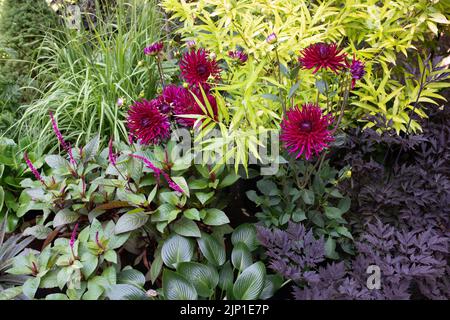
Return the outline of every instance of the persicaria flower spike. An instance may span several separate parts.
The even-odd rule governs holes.
[[[157,55],[163,50],[164,46],[162,42],[157,42],[155,43],[154,43],[145,48],[144,49],[144,54],[146,55],[155,56]]]
[[[76,240],[76,235],[79,224],[78,222],[74,227],[73,231],[72,232],[69,244],[72,249],[73,249],[74,244]]]
[[[52,112],[50,110],[50,116],[53,130],[57,138],[64,150],[68,153],[70,160],[70,161],[72,164],[76,164],[72,154],[72,150],[70,145],[66,143],[57,125],[56,120],[55,120]]]
[[[208,80],[211,77],[216,80],[220,79],[220,69],[215,59],[213,59],[209,56],[209,52],[202,48],[197,50],[192,50],[184,54],[180,62],[181,77],[187,82],[191,85],[196,86],[205,84]]]
[[[357,79],[358,80],[359,80],[363,78],[365,74],[365,66],[363,62],[355,58],[355,56],[354,55],[352,62],[350,64],[347,60],[346,64],[349,69],[352,76],[352,90],[354,87]]]
[[[340,70],[345,67],[345,58],[346,54],[341,52],[335,43],[330,44],[322,43],[313,44],[301,51],[299,61],[304,69],[314,69],[313,74],[322,69],[324,70],[329,69],[336,73]]]
[[[235,60],[239,61],[242,65],[243,64],[248,60],[248,55],[246,54],[242,51],[237,50],[235,51],[230,51],[228,52],[228,56]]]
[[[170,133],[169,131],[170,125],[167,115],[161,113],[158,107],[158,100],[153,100],[149,101],[144,99],[137,102],[129,108],[127,124],[131,134],[143,144],[147,145],[152,144],[158,144],[169,137]]]
[[[34,166],[30,160],[28,156],[27,152],[24,152],[24,159],[27,165],[37,180],[38,180],[45,185],[45,183],[43,179],[38,171]]]
[[[277,42],[277,37],[275,33],[271,33],[266,39],[266,42],[269,44],[273,44]]]
[[[114,166],[116,166],[117,155],[114,153],[113,146],[113,140],[111,136],[108,146],[109,152],[108,156],[110,163]]]
[[[287,113],[281,124],[282,132],[280,137],[289,153],[296,154],[296,158],[299,158],[303,153],[308,161],[314,153],[318,155],[324,148],[328,147],[328,143],[334,141],[331,132],[328,128],[334,119],[329,115],[323,115],[319,106],[312,104],[304,104],[301,109],[297,106],[287,111]]]
[[[130,155],[134,158],[139,159],[148,167],[153,170],[157,179],[159,184],[159,176],[162,174],[169,186],[169,187],[178,192],[179,192],[183,193],[182,189],[175,183],[173,181],[167,173],[160,169],[154,166],[154,164],[148,159],[144,157],[139,155],[132,154]]]

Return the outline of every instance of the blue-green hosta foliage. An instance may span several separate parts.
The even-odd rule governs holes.
[[[336,246],[349,254],[353,254],[353,240],[348,222],[344,217],[350,208],[350,199],[342,194],[337,188],[339,181],[346,178],[349,171],[344,168],[339,172],[331,167],[326,160],[318,173],[314,170],[314,165],[305,161],[298,160],[289,162],[289,167],[283,166],[276,175],[263,178],[257,182],[257,191],[253,190],[247,191],[247,197],[259,207],[261,211],[256,214],[259,220],[267,227],[286,228],[289,221],[297,223],[301,222],[311,228],[317,237],[325,237],[325,251],[329,259],[339,259],[339,254],[336,250]]]
[[[215,299],[240,300],[269,299],[282,286],[282,277],[275,275],[267,275],[264,263],[255,259],[255,251],[258,247],[255,226],[248,224],[242,224],[234,230],[231,236],[232,250],[230,255],[227,254],[222,233],[214,231],[211,235],[204,233],[195,240],[177,235],[173,235],[163,243],[161,253],[161,262],[164,266],[163,277],[163,286],[161,292],[164,299],[173,300]]]

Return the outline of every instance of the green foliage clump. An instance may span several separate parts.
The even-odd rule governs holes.
[[[143,51],[145,44],[156,40],[160,33],[159,15],[153,1],[124,0],[118,2],[117,7],[107,15],[98,15],[95,26],[90,30],[79,30],[67,28],[53,31],[47,35],[39,54],[43,59],[38,60],[35,71],[42,77],[47,77],[50,72],[59,76],[49,83],[34,89],[42,93],[41,98],[24,107],[24,116],[17,122],[16,133],[25,134],[39,140],[39,146],[43,149],[49,146],[49,138],[53,134],[48,118],[49,111],[53,112],[57,118],[62,119],[59,124],[69,141],[86,142],[100,131],[103,137],[113,136],[117,139],[127,140],[127,130],[123,121],[127,105],[139,97],[152,97],[156,90],[156,68],[152,63],[147,61]],[[119,98],[124,98],[125,102],[123,105],[117,103]]]
[[[45,34],[48,28],[57,27],[57,20],[55,15],[49,8],[45,0],[30,1],[26,0],[4,0],[0,5],[0,107],[2,111],[10,110],[15,111],[19,104],[29,102],[32,98],[32,92],[21,88],[29,85],[34,75],[31,71],[33,62],[37,55],[38,49]]]

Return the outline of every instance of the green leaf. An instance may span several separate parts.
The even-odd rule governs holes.
[[[68,299],[67,295],[60,293],[52,293],[54,294],[50,294],[45,297],[45,300],[69,300],[69,297]]]
[[[352,235],[351,234],[347,228],[343,226],[340,226],[336,228],[336,230],[339,234],[343,235],[348,238],[353,239]]]
[[[177,193],[173,192],[163,192],[159,195],[160,199],[160,202],[163,203],[167,203],[172,205],[175,206],[178,204],[179,200]]]
[[[162,247],[161,254],[162,259],[165,265],[171,268],[175,269],[178,263],[182,262],[191,261],[194,251],[194,246],[192,242],[188,239],[177,234],[173,234],[165,241]]]
[[[36,226],[26,228],[23,233],[23,236],[27,236],[30,235],[35,237],[40,240],[46,239],[48,235],[52,230],[51,228],[43,226],[44,225],[34,225]]]
[[[200,212],[195,208],[191,208],[189,209],[184,211],[183,214],[186,218],[193,220],[200,221]]]
[[[109,287],[106,293],[107,297],[111,300],[147,300],[148,298],[144,290],[130,284],[114,284]]]
[[[40,282],[40,278],[36,278],[31,278],[25,281],[22,288],[23,292],[24,295],[31,299],[33,299],[39,286]]]
[[[91,160],[97,155],[100,144],[100,136],[98,133],[92,140],[87,143],[83,150],[83,155],[84,163],[85,163]]]
[[[234,172],[231,172],[219,183],[218,188],[221,189],[232,185],[241,177]]]
[[[329,237],[325,243],[325,253],[327,257],[333,259],[337,259],[338,257],[338,256],[335,250],[336,246],[336,242],[333,238]]]
[[[341,199],[338,204],[338,208],[340,209],[342,213],[345,213],[350,209],[351,201],[349,197],[344,197],[346,198]]]
[[[187,183],[184,177],[171,177],[171,178],[183,191],[186,195],[188,198],[190,195],[189,188]]]
[[[117,264],[117,253],[113,250],[108,250],[104,255],[104,259],[109,262],[116,264]]]
[[[22,292],[22,286],[15,286],[17,287],[13,287],[3,290],[0,291],[0,301],[5,300],[11,300],[15,298],[21,294]]]
[[[283,278],[279,275],[275,275],[266,275],[264,286],[263,290],[259,297],[259,299],[265,300],[271,298],[275,293],[277,291],[281,288],[283,282]]]
[[[183,276],[193,285],[197,292],[199,296],[205,297],[209,297],[213,294],[216,287],[219,281],[219,275],[215,268],[209,265],[205,265],[200,263],[194,262],[182,262],[177,267],[177,272]]]
[[[163,259],[162,261],[161,255],[159,251],[158,250],[155,254],[155,256],[150,268],[150,279],[152,283],[153,284],[159,276],[161,272],[163,264]]]
[[[253,264],[244,270],[238,277],[233,287],[233,294],[235,299],[242,300],[253,300],[258,299],[264,287],[265,277],[265,267],[263,263],[259,261]]]
[[[333,220],[340,219],[341,219],[342,213],[340,209],[335,207],[325,207],[325,214],[328,218]]]
[[[307,219],[307,218],[304,211],[301,209],[299,208],[295,210],[292,215],[292,220],[295,222],[299,222]]]
[[[247,246],[250,251],[252,251],[256,249],[258,245],[258,242],[256,236],[256,229],[254,225],[246,223],[247,224],[242,224],[237,227],[233,232],[231,239],[232,243],[235,247],[239,242],[243,243]]]
[[[88,252],[87,252],[82,255],[81,260],[81,261],[83,265],[82,271],[83,275],[87,280],[90,277],[97,267],[98,263],[98,257]]]
[[[0,186],[0,213],[2,209],[4,204],[5,194],[4,190],[2,186]]]
[[[248,267],[253,263],[251,252],[245,244],[241,242],[234,246],[234,247],[232,251],[231,258],[232,263],[235,268],[241,271],[242,271]]]
[[[184,277],[178,273],[165,269],[163,273],[163,291],[165,299],[170,300],[197,300],[197,293],[195,287]]]
[[[200,249],[200,250],[203,255],[209,262],[215,266],[220,266],[224,264],[226,259],[226,254],[224,245],[220,243],[217,239],[205,233],[202,233],[201,238],[196,239]]]
[[[47,155],[45,158],[45,162],[47,163],[49,167],[53,169],[68,168],[69,164],[68,161],[59,155]]]
[[[213,191],[209,193],[200,192],[196,192],[195,194],[198,199],[202,205],[205,205],[206,202],[211,199],[214,195],[214,191]]]
[[[302,198],[305,203],[305,204],[312,205],[314,204],[314,201],[315,199],[313,191],[307,189],[303,189],[302,191],[301,189],[302,197]]]
[[[326,95],[327,91],[329,90],[328,85],[328,84],[325,80],[321,79],[317,79],[316,82],[316,87],[321,94]]]
[[[231,265],[229,261],[227,261],[223,266],[219,274],[219,281],[218,285],[222,290],[227,291],[231,288],[232,288],[234,277],[233,270]]]
[[[134,285],[138,287],[144,287],[146,280],[145,282],[145,277],[142,273],[137,270],[133,269],[128,269],[126,270],[122,270],[118,275],[117,282],[121,284],[129,284]]]
[[[133,213],[129,212],[122,215],[117,222],[117,223],[114,230],[115,234],[119,234],[135,230],[143,226],[148,221],[149,217],[146,213],[141,211],[142,212],[135,212]]]
[[[180,235],[188,237],[200,237],[201,235],[200,230],[195,222],[191,220],[184,217],[183,217],[176,222],[175,221],[174,227],[174,231]]]
[[[76,222],[80,216],[77,212],[72,211],[67,208],[60,210],[55,216],[53,220],[53,226],[55,227]]]
[[[208,208],[210,209],[206,209],[206,216],[203,220],[204,223],[208,225],[217,226],[223,225],[229,223],[230,221],[226,214],[222,211],[218,209],[212,208]]]
[[[273,181],[265,179],[257,181],[257,185],[258,189],[265,195],[270,196],[274,196],[279,194],[279,191],[277,186]]]

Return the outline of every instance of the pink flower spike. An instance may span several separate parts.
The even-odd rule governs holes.
[[[37,180],[38,180],[43,184],[45,185],[45,183],[43,179],[38,171],[34,166],[30,160],[29,159],[27,152],[24,152],[24,158],[26,162],[27,165]]]
[[[76,163],[73,157],[70,145],[67,144],[64,139],[57,125],[56,120],[55,120],[52,112],[51,111],[49,112],[52,124],[53,130],[54,131],[56,136],[64,150],[69,154],[70,161],[72,164],[76,164]]]
[[[154,166],[154,165],[151,161],[146,158],[145,157],[133,154],[130,155],[130,156],[137,159],[141,160],[146,166],[154,171],[155,177],[159,184],[160,175],[162,170]]]
[[[71,248],[72,250],[74,245],[74,244],[76,240],[76,234],[79,224],[80,223],[77,223],[74,228],[72,232],[71,237],[69,244]]]
[[[113,140],[111,136],[108,146],[109,148],[109,159],[110,163],[114,166],[116,166],[117,155],[115,153],[114,155],[113,146]]]
[[[166,172],[162,171],[162,174],[167,182],[170,188],[177,192],[184,193],[182,189],[174,182]]]

